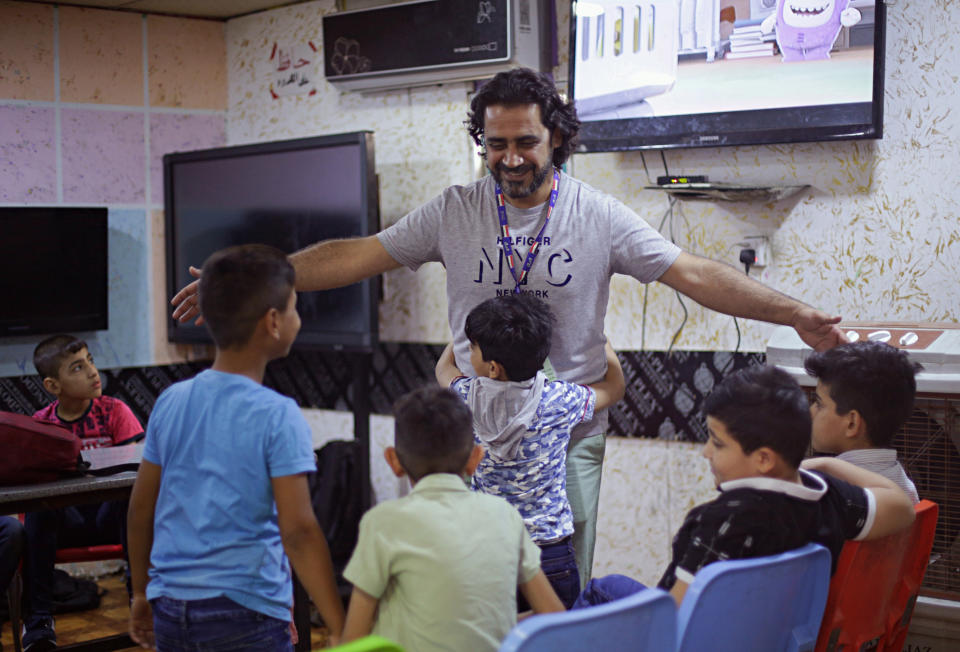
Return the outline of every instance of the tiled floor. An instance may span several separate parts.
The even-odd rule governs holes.
[[[98,582],[99,586],[107,591],[102,600],[100,606],[97,610],[58,615],[56,619],[56,628],[60,645],[121,633],[126,631],[129,614],[125,589],[121,573],[102,577]],[[10,623],[5,621],[2,625],[2,634],[0,640],[3,652],[11,652],[13,648]],[[313,627],[311,640],[313,649],[321,649],[326,642],[326,629]],[[129,648],[129,650],[137,650],[140,648]]]

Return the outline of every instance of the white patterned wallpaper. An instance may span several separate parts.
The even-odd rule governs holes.
[[[957,321],[960,314],[958,190],[939,179],[960,160],[955,147],[960,123],[949,115],[957,100],[958,39],[943,16],[951,12],[945,0],[933,3],[941,10],[929,12],[929,3],[904,1],[888,7],[885,135],[884,140],[671,151],[666,155],[671,174],[707,174],[711,180],[739,183],[810,184],[809,190],[775,203],[682,202],[673,223],[673,236],[686,250],[734,263],[744,235],[761,234],[771,237],[774,262],[759,274],[766,284],[851,320],[880,319]],[[313,40],[322,50],[321,15],[334,10],[333,0],[320,0],[230,21],[227,26],[229,85],[228,142],[232,144],[364,129],[375,130],[383,225],[389,224],[448,185],[474,179],[473,147],[462,126],[472,85],[454,84],[373,94],[343,93],[322,80],[315,96],[271,99],[260,73],[275,41]],[[388,275],[381,315],[381,337],[386,340],[437,342],[448,338],[441,269],[435,264],[415,275],[403,270]],[[648,182],[639,152],[574,155],[570,172],[621,199],[656,226],[668,205],[663,193],[641,189]],[[615,278],[606,327],[617,348],[641,348],[639,322],[644,288],[630,279]],[[737,336],[731,319],[689,304],[690,317],[678,341],[678,348],[696,350],[734,349]],[[650,287],[645,347],[664,350],[682,320],[682,310],[673,293],[658,285]],[[742,321],[742,350],[763,350],[770,326]],[[559,1],[561,64],[554,72],[562,84],[566,76],[567,4]],[[662,172],[659,156],[646,154],[652,176]]]
[[[888,7],[885,132],[883,140],[670,151],[666,156],[672,174],[707,174],[711,180],[747,184],[810,184],[809,190],[775,203],[682,202],[673,223],[673,236],[687,251],[735,263],[738,243],[744,235],[763,234],[771,239],[774,262],[759,274],[766,284],[851,320],[960,320],[960,190],[943,176],[960,167],[960,123],[952,113],[959,101],[960,39],[955,33],[957,2],[904,0]],[[271,100],[259,70],[276,39],[311,39],[322,49],[320,16],[334,10],[334,0],[320,0],[230,21],[227,25],[229,96],[227,137],[230,144],[366,129],[375,130],[383,225],[388,225],[450,184],[469,182],[476,173],[474,149],[463,128],[471,85],[456,84],[367,95],[341,92],[322,80],[315,96]],[[713,496],[713,482],[698,445],[655,440],[608,440],[599,518],[596,573],[620,572],[655,583],[669,559],[669,542],[688,508]],[[404,269],[387,275],[380,329],[384,340],[438,342],[448,340],[442,267],[431,265],[414,275]],[[668,206],[660,192],[641,190],[648,180],[639,153],[574,155],[570,173],[620,198],[656,227]],[[631,279],[615,277],[605,326],[616,349],[639,349],[644,288]],[[737,340],[732,320],[686,302],[691,313],[676,346],[691,350],[733,350]],[[669,289],[654,283],[649,291],[645,345],[651,349],[666,349],[683,316],[679,303]],[[743,350],[763,351],[771,326],[741,321]],[[554,72],[561,84],[565,80],[568,24],[567,3],[558,0],[561,64]],[[646,155],[651,176],[663,172],[658,155]]]

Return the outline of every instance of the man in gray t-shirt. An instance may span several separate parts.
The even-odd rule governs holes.
[[[466,186],[453,186],[376,236],[321,242],[291,255],[300,291],[337,288],[405,265],[414,270],[427,261],[440,261],[446,268],[450,326],[454,336],[457,367],[470,374],[468,343],[463,336],[464,317],[474,305],[500,292],[527,291],[537,292],[558,316],[549,360],[559,379],[586,384],[605,375],[603,326],[611,274],[628,274],[645,283],[658,280],[707,307],[731,315],[793,326],[806,344],[821,350],[845,341],[835,318],[767,287],[727,265],[680,251],[619,201],[559,171],[574,149],[579,123],[572,102],[564,102],[548,77],[525,68],[501,73],[482,87],[471,103],[467,129],[483,151],[490,176]],[[575,516],[574,544],[582,582],[590,578],[607,414],[603,412],[574,432],[567,458],[567,494]],[[174,316],[184,322],[197,314],[195,282],[174,296]]]

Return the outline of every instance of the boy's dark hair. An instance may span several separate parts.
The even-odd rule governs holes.
[[[259,244],[252,244],[232,247],[215,252],[204,262],[199,289],[200,309],[212,338],[219,349],[230,349],[244,345],[251,337],[257,323],[269,309],[285,310],[295,282],[295,271],[283,252],[273,247]]]
[[[810,445],[812,425],[807,394],[787,372],[773,366],[766,365],[742,369],[726,377],[705,399],[703,412],[723,423],[727,430],[747,455],[761,447],[769,447],[793,468],[798,468]]]
[[[558,167],[564,164],[572,153],[577,143],[580,122],[573,101],[565,102],[558,92],[554,83],[548,75],[526,68],[516,68],[499,74],[482,86],[472,100],[466,122],[468,132],[478,146],[483,147],[484,115],[487,107],[493,105],[512,106],[534,104],[539,105],[542,122],[552,134],[559,133],[562,137],[561,144],[553,150],[553,165]]]
[[[836,405],[837,413],[843,415],[855,409],[863,418],[867,428],[867,438],[874,447],[891,448],[894,436],[912,412],[916,388],[915,374],[923,369],[922,365],[911,361],[907,352],[881,342],[861,341],[839,345],[826,351],[812,353],[804,362],[806,372],[828,386],[829,394]]]
[[[395,429],[395,447],[400,463],[413,481],[434,473],[462,473],[473,449],[474,442],[472,414],[463,400],[452,390],[434,385],[426,385],[403,396],[394,403]]]
[[[48,378],[59,379],[60,367],[65,359],[87,347],[86,342],[68,334],[59,334],[47,338],[40,342],[34,350],[33,357],[34,366],[41,378]]]
[[[510,293],[486,300],[474,307],[467,316],[465,324],[465,333],[470,342],[479,346],[484,361],[495,361],[502,365],[510,381],[522,381],[533,377],[542,367],[550,351],[554,317],[547,304],[531,293]]]

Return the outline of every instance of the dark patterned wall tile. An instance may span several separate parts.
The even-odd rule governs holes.
[[[706,432],[700,410],[704,396],[726,375],[737,369],[763,363],[764,355],[760,353],[702,352],[627,352],[619,352],[627,383],[626,396],[610,413],[610,435],[689,441],[706,441]],[[341,352],[295,351],[286,358],[272,362],[267,367],[264,384],[296,400],[302,407],[349,411],[354,406],[352,381],[355,357]],[[414,343],[382,343],[372,356],[369,401],[373,413],[390,414],[394,402],[402,395],[420,386],[434,382],[434,366],[444,346]],[[151,367],[103,370],[104,392],[126,402],[145,425],[158,395],[169,385],[192,376],[207,367],[210,363],[194,362]],[[0,378],[0,410],[30,414],[53,400],[43,389],[39,376]]]
[[[701,442],[706,441],[705,423],[701,413],[703,398],[729,373],[742,368],[763,364],[766,355],[759,353],[735,354],[731,352],[673,352],[669,355],[658,351],[626,351],[617,353],[625,374],[627,387],[624,399],[610,410],[610,433],[614,435]]]

